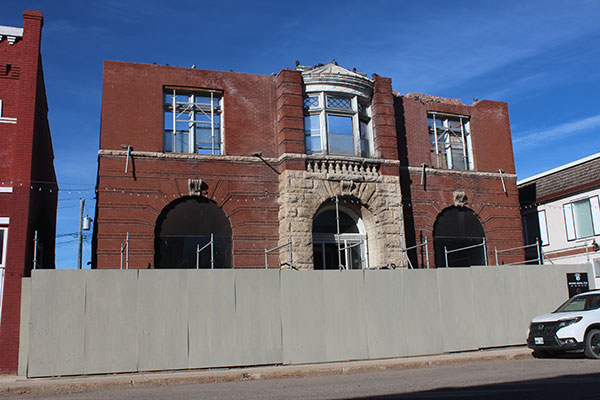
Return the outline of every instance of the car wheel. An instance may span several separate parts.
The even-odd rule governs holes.
[[[534,358],[536,358],[540,359],[553,357],[555,354],[556,353],[550,350],[547,350],[535,349],[532,354]]]
[[[585,354],[587,358],[594,359],[600,359],[600,329],[591,329],[587,334],[585,338]]]

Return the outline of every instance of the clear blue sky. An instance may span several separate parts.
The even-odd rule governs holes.
[[[268,74],[294,67],[296,59],[306,66],[336,60],[341,66],[367,73],[391,77],[394,89],[403,94],[414,92],[462,99],[464,103],[471,104],[473,98],[506,101],[509,105],[516,167],[520,179],[600,151],[600,1],[413,1],[240,1],[157,1],[153,0],[43,1],[4,0],[1,8],[0,25],[22,27],[22,12],[27,8],[44,12],[42,52],[57,173],[61,191],[59,198],[56,263],[58,268],[75,268],[77,251],[75,239],[65,235],[78,230],[79,198],[86,197],[86,214],[93,216],[93,189],[95,184],[100,125],[102,70],[103,60],[166,64],[187,67],[195,64],[198,68]],[[90,258],[89,239],[84,247],[84,265]]]

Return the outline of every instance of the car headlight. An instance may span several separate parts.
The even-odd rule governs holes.
[[[560,320],[557,326],[557,330],[573,324],[578,322],[582,320],[582,317],[580,316],[570,319]]]

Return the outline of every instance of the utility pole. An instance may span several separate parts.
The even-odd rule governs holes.
[[[82,239],[83,219],[83,215],[85,203],[85,199],[81,198],[83,199],[80,199],[80,215],[79,222],[78,243],[78,269],[82,269]]]

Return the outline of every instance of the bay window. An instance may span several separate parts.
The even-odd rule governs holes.
[[[304,99],[304,125],[306,153],[313,154],[352,155],[366,157],[371,157],[370,112],[368,104],[357,96],[344,95],[322,92],[308,94]]]

